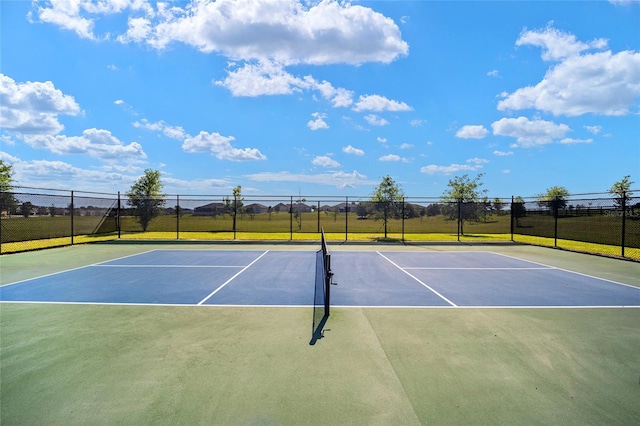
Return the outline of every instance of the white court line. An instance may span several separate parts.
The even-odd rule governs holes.
[[[492,252],[488,252],[490,253],[498,255],[509,258],[531,263],[547,267],[547,268],[565,272],[590,278],[615,284],[640,290],[640,287],[634,285],[622,283],[617,281],[610,280],[605,278],[598,277],[591,275],[570,270],[552,266],[543,264],[543,263],[523,259],[513,256],[500,253]]]
[[[125,264],[111,265],[98,264],[96,265],[90,265],[95,267],[110,268],[243,268],[245,265],[143,265],[129,265]]]
[[[640,309],[640,305],[579,305],[575,306],[567,305],[551,305],[547,306],[543,305],[493,306],[478,305],[460,306],[437,306],[419,305],[409,306],[377,305],[332,305],[332,308],[339,309],[439,309],[499,309],[503,310],[508,309]],[[0,305],[5,304],[32,304],[55,305],[69,305],[110,306],[155,307],[191,307],[214,308],[310,308],[315,305],[263,305],[215,304],[205,305],[169,303],[109,302],[76,302],[54,301],[0,301]]]
[[[25,279],[1,285],[0,287],[5,287],[22,283],[37,279],[49,277],[61,274],[78,270],[95,266],[107,266],[102,264],[123,259],[141,254],[148,253],[156,250],[148,250],[148,251],[137,253],[116,258],[97,263],[87,265],[56,272],[51,273],[43,275]]]
[[[550,267],[405,267],[402,269],[409,270],[542,270],[557,269]]]
[[[431,287],[423,282],[419,279],[395,263],[387,257],[378,251],[375,252],[393,265],[425,287],[445,301],[456,308],[457,305],[451,301]]]
[[[201,305],[209,299],[228,284],[238,276],[250,267],[269,252],[269,250],[267,250],[245,267],[220,286],[197,304],[197,305]]]

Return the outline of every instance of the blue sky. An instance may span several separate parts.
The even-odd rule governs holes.
[[[532,196],[558,184],[574,194],[605,191],[627,174],[640,187],[640,3],[636,1],[562,2],[358,1],[200,0],[157,3],[144,0],[1,1],[0,159],[13,165],[17,185],[105,192],[125,191],[148,168],[161,171],[165,192],[173,194],[228,194],[239,184],[244,195],[369,195],[385,174],[394,178],[408,196],[440,196],[455,176],[484,174],[481,180],[491,197]]]

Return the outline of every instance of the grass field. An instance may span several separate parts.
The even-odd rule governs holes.
[[[319,228],[323,227],[327,235],[334,241],[380,241],[384,236],[383,221],[359,220],[356,213],[302,213],[297,221],[287,213],[244,214],[237,218],[237,231],[233,232],[233,220],[228,214],[215,217],[184,215],[178,218],[174,215],[162,215],[152,221],[147,232],[143,232],[135,217],[123,217],[121,222],[122,238],[134,240],[194,240],[215,241],[246,240],[269,241],[317,241]],[[615,216],[565,217],[558,220],[558,239],[553,239],[554,222],[551,216],[532,215],[520,219],[512,240],[522,243],[549,246],[584,252],[618,257],[622,255],[620,218]],[[69,217],[37,217],[2,219],[2,254],[71,244]],[[425,216],[404,220],[390,220],[387,225],[387,236],[389,240],[404,240],[408,242],[433,242],[458,241],[457,221],[448,219],[443,216]],[[466,242],[481,241],[511,241],[510,215],[501,215],[479,222],[467,221],[464,225],[465,234],[460,236],[460,241]],[[75,236],[73,243],[83,243],[116,239],[117,233],[91,234],[99,227],[101,218],[93,217],[77,217],[74,221]],[[625,257],[640,260],[640,248],[632,246],[640,244],[640,220],[627,220]],[[27,235],[39,237],[21,241]]]
[[[323,339],[310,347],[312,308],[189,307],[79,305],[1,303],[0,312],[0,425],[160,424],[315,425],[526,424],[596,424],[637,425],[640,421],[640,309],[413,309],[333,308]],[[1,257],[2,284],[166,246],[162,245],[109,243],[69,247]],[[495,245],[493,251],[640,287],[640,264],[531,246]],[[385,246],[385,250],[487,250],[473,245]],[[377,250],[377,244],[350,247],[357,250]],[[332,244],[336,256],[349,246]],[[183,245],[189,249],[216,249],[210,246]],[[303,244],[301,250],[314,250]]]

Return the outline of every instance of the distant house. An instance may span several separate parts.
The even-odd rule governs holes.
[[[225,207],[223,203],[210,203],[205,205],[197,207],[193,209],[193,216],[212,216],[223,213]]]
[[[244,206],[245,211],[250,214],[267,213],[269,209],[267,206],[258,203],[255,203]]]
[[[313,210],[314,209],[310,206],[306,204],[302,203],[297,203],[293,205],[293,210],[297,212],[306,213],[312,212]]]
[[[337,208],[340,213],[348,213],[356,210],[357,206],[353,203],[349,204],[345,203],[339,203],[333,207],[333,209]]]
[[[294,203],[293,206],[293,212],[307,213],[313,211],[312,207],[303,203]],[[288,213],[292,212],[291,207],[293,205],[289,204],[280,203],[276,205],[271,209],[275,212],[284,212]]]

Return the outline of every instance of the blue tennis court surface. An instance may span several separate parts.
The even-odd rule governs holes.
[[[155,250],[67,271],[0,286],[0,302],[90,303],[107,304],[192,305],[253,306],[313,306],[316,256],[314,251],[196,250]],[[415,307],[640,307],[640,288],[588,276],[490,252],[367,252],[342,251],[332,253],[331,264],[337,286],[332,286],[331,302],[333,306]]]

